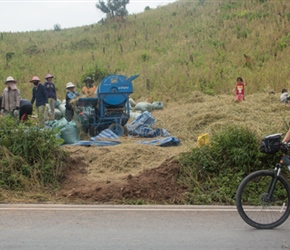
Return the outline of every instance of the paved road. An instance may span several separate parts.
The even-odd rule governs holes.
[[[220,249],[285,249],[290,248],[290,218],[281,226],[273,230],[257,230],[250,227],[241,220],[236,211],[235,207],[209,206],[103,206],[99,205],[95,206],[89,205],[80,206],[62,205],[9,205],[1,204],[0,209],[0,249],[25,249],[29,250],[56,249],[73,249],[128,250],[185,250],[199,249],[203,250]]]

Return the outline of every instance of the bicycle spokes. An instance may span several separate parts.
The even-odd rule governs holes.
[[[289,212],[290,189],[286,180],[280,176],[276,176],[274,172],[272,171],[261,170],[253,173],[246,177],[241,183],[238,189],[236,200],[239,213],[245,222],[254,227],[259,228],[273,228],[283,223],[288,218]]]

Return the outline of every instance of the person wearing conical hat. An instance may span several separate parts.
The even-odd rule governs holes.
[[[84,94],[88,97],[94,97],[96,96],[95,92],[96,94],[96,88],[97,90],[96,86],[93,85],[94,81],[91,77],[86,77],[86,79],[84,81],[86,85],[82,88],[82,93]]]
[[[39,119],[40,125],[44,126],[45,122],[47,119],[47,110],[46,105],[48,102],[48,98],[46,89],[43,84],[40,83],[40,80],[38,76],[33,76],[33,77],[30,81],[34,86],[32,90],[32,97],[31,101],[32,105],[35,103],[38,117]]]
[[[54,120],[55,118],[55,105],[57,98],[55,85],[52,81],[52,80],[54,77],[53,75],[49,74],[48,73],[45,77],[46,82],[45,80],[44,86],[46,87],[48,98],[49,105],[50,109],[50,113],[49,116],[50,120]]]
[[[65,106],[66,108],[65,113],[65,117],[68,122],[69,122],[73,119],[74,113],[74,108],[71,102],[71,101],[79,96],[79,93],[75,91],[75,86],[72,82],[68,82],[66,85],[66,91],[67,89],[66,98],[66,102]]]
[[[16,85],[17,81],[11,76],[8,76],[5,82],[4,82],[6,86],[3,91],[2,95],[1,110],[1,114],[4,115],[12,115],[17,123],[19,122],[19,118],[20,98],[20,91],[17,87]]]

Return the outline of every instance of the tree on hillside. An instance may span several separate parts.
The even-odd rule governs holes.
[[[124,16],[128,15],[128,12],[126,8],[126,5],[129,4],[130,0],[107,0],[107,2],[106,4],[103,0],[99,0],[99,3],[96,4],[96,8],[100,9],[101,11],[107,15],[107,17],[113,18],[116,16],[124,17]]]
[[[52,27],[54,27],[54,31],[60,31],[61,29],[61,25],[60,24],[56,24]]]
[[[144,10],[144,11],[148,11],[152,9],[148,6],[146,6]]]

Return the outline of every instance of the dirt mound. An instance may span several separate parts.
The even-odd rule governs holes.
[[[65,198],[71,201],[96,202],[109,203],[116,202],[121,203],[126,201],[126,203],[146,202],[157,203],[173,203],[180,199],[180,194],[184,192],[182,187],[176,183],[179,167],[175,159],[181,151],[182,153],[185,147],[181,145],[176,147],[163,147],[146,145],[138,143],[141,138],[131,138],[123,137],[120,145],[101,147],[64,146],[64,149],[70,153],[68,168],[64,176],[62,183],[62,189],[57,195]]]
[[[77,200],[82,200],[88,202],[113,203],[122,203],[122,202],[134,204],[150,203],[165,204],[163,203],[172,204],[177,203],[182,199],[182,195],[187,188],[176,183],[177,176],[179,172],[179,167],[175,160],[169,159],[160,166],[152,169],[148,169],[135,176],[130,173],[125,176],[118,179],[116,177],[112,179],[112,181],[107,180],[93,181],[91,177],[90,180],[87,179],[86,164],[79,164],[77,169],[70,169],[66,176],[67,176],[63,183],[63,189],[57,194],[72,201]]]

